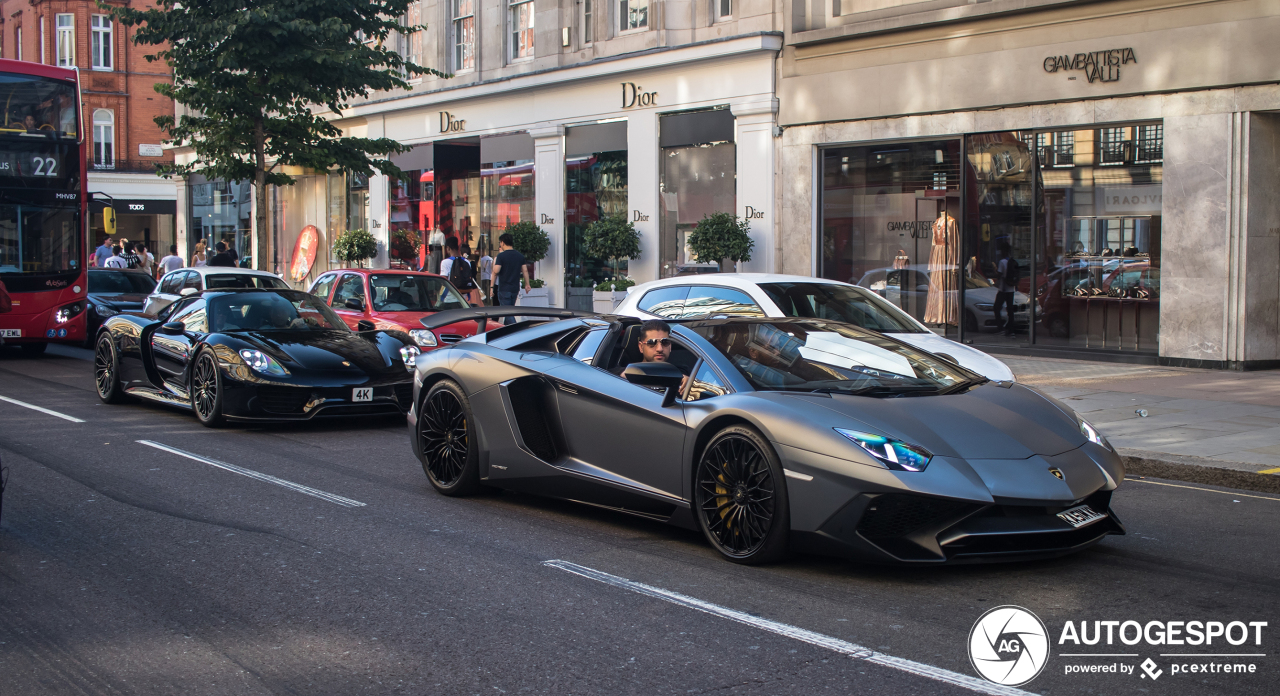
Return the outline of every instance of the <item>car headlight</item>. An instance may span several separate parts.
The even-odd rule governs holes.
[[[432,331],[425,329],[413,329],[408,332],[413,339],[419,346],[428,347],[435,347],[438,345],[436,337]]]
[[[415,346],[404,346],[400,348],[400,354],[404,363],[406,370],[412,372],[416,366],[416,359],[422,352]]]
[[[238,352],[249,367],[255,371],[262,374],[272,376],[286,376],[289,374],[287,370],[268,355],[260,351],[251,349],[243,349]]]
[[[1109,450],[1114,450],[1106,438],[1089,423],[1083,419],[1079,419],[1080,431],[1089,441],[1102,446]]]
[[[84,304],[78,301],[64,306],[55,313],[54,318],[57,323],[66,323],[76,316],[83,312],[84,308]]]
[[[104,305],[91,305],[91,309],[99,316],[105,318],[121,313],[119,311],[111,307]]]
[[[892,470],[917,472],[924,471],[933,456],[924,448],[882,436],[838,428],[834,429],[855,443],[874,458]]]

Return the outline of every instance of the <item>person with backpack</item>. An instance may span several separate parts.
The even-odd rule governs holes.
[[[997,265],[996,297],[993,309],[998,330],[1002,329],[1005,336],[1012,337],[1014,333],[1014,301],[1017,285],[1020,275],[1020,270],[1017,262],[1012,256],[1011,245],[1006,241],[1001,241],[998,246],[998,251],[1000,259]],[[1002,306],[1006,310],[1007,320],[1002,322],[1001,317]]]
[[[451,237],[446,241],[445,250],[445,257],[441,262],[441,274],[447,277],[451,284],[472,301],[474,293],[478,289],[470,262],[463,256],[459,254],[458,244],[455,238]]]

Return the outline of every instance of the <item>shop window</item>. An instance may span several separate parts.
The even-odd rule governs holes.
[[[624,32],[646,28],[648,24],[648,18],[649,0],[619,0],[619,7],[620,31]]]
[[[475,21],[474,0],[452,0],[452,21],[453,71],[460,72],[475,69]]]
[[[56,38],[56,65],[64,67],[75,67],[75,41],[74,14],[57,14],[55,18]]]
[[[206,242],[208,256],[212,257],[216,243],[221,240],[239,255],[239,265],[252,268],[250,227],[252,219],[252,187],[250,182],[228,182],[221,180],[208,180],[199,175],[192,175],[190,189],[191,193],[189,215],[190,225],[188,258],[194,253],[196,243],[201,240]],[[296,186],[278,189],[286,207],[297,212],[294,202],[286,199]]]
[[[91,20],[91,68],[97,70],[113,70],[113,47],[112,40],[113,32],[111,18],[105,15],[92,15]]]
[[[508,17],[510,36],[509,56],[512,61],[534,58],[534,0],[510,0],[508,11]]]
[[[664,115],[660,120],[659,277],[665,277],[718,271],[720,259],[695,259],[686,246],[687,235],[704,216],[717,212],[736,213],[736,147],[734,143],[734,118],[726,108],[706,111]]]
[[[616,271],[611,260],[589,256],[583,246],[585,231],[591,223],[609,216],[628,216],[628,177],[627,122],[616,122],[567,128],[565,174],[566,195],[565,206],[565,287],[590,288],[616,274],[628,274],[628,261],[620,260]],[[591,294],[584,289],[580,292],[582,304],[581,309],[590,310]]]
[[[103,109],[94,110],[93,119],[94,157],[92,166],[96,169],[113,169],[115,165],[114,130],[114,115],[111,110]]]

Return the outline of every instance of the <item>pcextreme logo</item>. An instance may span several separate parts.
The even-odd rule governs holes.
[[[994,608],[983,614],[975,623],[970,633],[968,647],[970,660],[975,670],[988,681],[1007,686],[1020,686],[1036,678],[1044,668],[1049,654],[1049,642],[1047,628],[1036,615],[1021,607],[1008,605]]]

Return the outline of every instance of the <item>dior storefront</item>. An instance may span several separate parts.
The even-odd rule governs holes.
[[[1003,16],[999,0],[944,35],[913,27],[894,34],[871,33],[853,12],[810,28],[798,20],[787,36],[780,78],[781,176],[797,182],[780,188],[781,270],[859,283],[899,305],[939,333],[1000,352],[1077,356],[1237,369],[1280,366],[1276,335],[1280,334],[1280,196],[1280,87],[1280,45],[1271,40],[1280,23],[1262,4],[1234,3],[1230,12],[1190,7],[1167,11],[1149,32],[1129,33],[1104,19],[1103,5],[1073,6],[1045,15]],[[903,44],[912,45],[911,62],[898,61]]]

